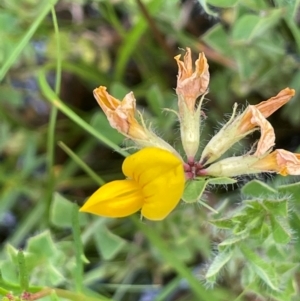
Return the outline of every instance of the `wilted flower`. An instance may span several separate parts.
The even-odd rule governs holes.
[[[112,96],[106,91],[106,87],[102,86],[98,88],[94,89],[94,96],[105,114],[111,126],[119,132],[128,138],[132,139],[136,144],[139,148],[148,147],[158,147],[169,151],[181,158],[174,148],[165,141],[156,135],[149,129],[145,125],[140,113],[141,124],[136,120],[135,116],[137,112],[136,109],[136,100],[132,92],[128,93],[121,101],[117,99]]]
[[[108,183],[99,188],[87,201],[79,211],[87,212],[107,217],[123,217],[133,214],[141,209],[141,215],[150,220],[162,220],[174,209],[180,200],[184,190],[185,178],[182,161],[177,157],[168,151],[162,149],[151,147],[153,148],[145,148],[126,158],[123,163],[122,169],[124,174],[127,178],[123,180],[119,180]]]
[[[187,107],[189,111],[193,112],[195,109],[196,101],[198,97],[206,93],[209,83],[210,75],[208,69],[209,67],[204,53],[199,53],[199,57],[195,62],[195,70],[193,70],[193,65],[191,53],[191,49],[187,47],[186,49],[187,51],[182,62],[180,59],[181,55],[174,56],[178,66],[178,71],[176,92],[179,97],[179,112],[182,108],[183,104]]]
[[[277,106],[272,106],[272,101],[269,100],[269,108],[266,101],[255,106],[250,106],[246,109],[246,113],[242,114],[244,123],[240,122],[238,124],[246,134],[252,124],[258,124],[261,130],[261,136],[257,144],[256,151],[252,154],[248,154],[241,156],[230,157],[219,161],[200,171],[199,174],[203,175],[231,177],[247,174],[255,174],[265,172],[276,172],[284,176],[289,175],[300,175],[300,154],[294,154],[283,149],[279,149],[271,152],[272,147],[274,146],[275,138],[274,130],[270,123],[264,118],[263,113],[268,116],[276,110]],[[290,94],[294,94],[294,90],[284,89]],[[274,101],[277,97],[270,99]],[[248,114],[248,118],[243,117]],[[277,95],[283,94],[282,91]],[[261,112],[258,108],[259,108],[263,111]]]
[[[245,174],[255,174],[265,172],[275,172],[280,174],[284,176],[289,175],[300,175],[300,154],[295,154],[282,149],[277,149],[271,153],[258,156],[252,155],[248,155],[232,157],[221,160],[211,165],[207,168],[201,171],[202,175],[218,176],[231,177],[237,176]]]
[[[210,75],[209,74],[207,61],[204,53],[200,53],[198,58],[195,63],[195,70],[193,70],[193,66],[190,48],[186,48],[187,51],[182,62],[180,59],[181,55],[176,56],[175,59],[178,65],[178,72],[176,92],[178,96],[178,101],[180,125],[182,144],[188,158],[188,160],[193,161],[199,147],[200,133],[200,125],[201,105],[205,94],[207,93]],[[197,101],[200,96],[203,96],[199,102],[197,106]]]
[[[256,105],[249,105],[242,114],[235,117],[236,109],[235,105],[233,114],[231,118],[209,142],[204,149],[201,156],[200,164],[206,165],[214,161],[227,151],[230,147],[255,130],[260,129],[261,133],[261,138],[258,143],[258,149],[260,150],[260,154],[264,153],[274,145],[275,135],[272,127],[266,119],[268,117],[275,111],[291,99],[291,97],[295,94],[295,90],[287,88],[280,92],[277,96],[271,98]]]

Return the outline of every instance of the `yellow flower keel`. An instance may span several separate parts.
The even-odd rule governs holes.
[[[124,217],[132,214],[140,210],[143,204],[143,196],[141,190],[136,182],[131,180],[118,180],[106,184],[99,188],[87,201],[81,208],[80,211],[87,212],[106,217]]]
[[[122,217],[130,215],[142,209],[141,214],[148,219],[153,220],[162,220],[174,209],[179,202],[184,190],[185,178],[183,164],[181,160],[170,152],[159,148],[149,147],[151,148],[145,148],[130,156],[125,159],[122,168],[124,173],[128,178],[124,180],[114,181],[104,185],[94,193],[80,210],[81,211],[87,212],[107,217]]]

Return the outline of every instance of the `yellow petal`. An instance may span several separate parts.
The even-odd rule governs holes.
[[[141,188],[144,196],[144,203],[142,209],[142,215],[151,220],[160,220],[166,217],[177,205],[183,193],[184,188],[185,178],[182,161],[177,157],[168,151],[157,148],[145,148],[126,158],[123,164],[123,174],[137,182]]]
[[[129,180],[118,180],[106,184],[100,187],[87,201],[80,209],[80,211],[87,212],[107,217],[122,217],[130,215],[140,210],[143,204],[143,195],[141,190],[139,186],[135,181]]]
[[[183,193],[185,180],[182,165],[178,165],[172,168],[168,171],[166,171],[155,179],[143,187],[143,193],[145,198],[143,207],[142,208],[142,215],[151,220],[162,220],[176,207],[180,200]]]

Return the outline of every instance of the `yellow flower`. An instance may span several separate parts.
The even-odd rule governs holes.
[[[191,52],[190,48],[186,48],[187,50],[183,61],[180,60],[181,55],[176,56],[175,59],[178,65],[178,72],[176,92],[178,96],[178,100],[180,127],[182,144],[188,159],[188,161],[193,162],[199,147],[200,133],[200,125],[201,105],[205,94],[207,93],[210,75],[208,69],[209,67],[204,53],[200,53],[198,58],[195,63],[195,70],[193,70]],[[197,106],[196,103],[199,96],[203,95]]]
[[[125,159],[122,168],[124,174],[127,178],[123,180],[114,181],[104,185],[97,190],[87,201],[79,211],[87,212],[107,217],[122,217],[130,215],[140,210],[142,215],[150,220],[162,220],[174,209],[179,202],[184,190],[185,178],[182,161],[179,158],[168,151],[159,148],[149,147],[141,150]]]
[[[135,117],[136,112],[136,100],[132,92],[128,93],[121,101],[117,99],[112,96],[106,91],[106,87],[101,86],[98,88],[94,89],[93,93],[95,98],[105,114],[111,126],[119,132],[128,138],[132,139],[140,148],[147,147],[158,147],[167,150],[171,152],[180,158],[180,156],[174,148],[162,139],[156,135],[149,129],[147,129],[142,118],[142,116],[139,112],[141,119],[141,125]]]
[[[288,102],[295,93],[295,90],[286,88],[273,97],[256,105],[249,105],[241,115],[235,117],[236,105],[235,105],[233,114],[231,118],[209,142],[204,149],[199,164],[206,165],[216,160],[230,148],[234,144],[255,130],[260,129],[261,133],[261,137],[258,144],[256,155],[264,154],[268,150],[274,145],[275,137],[274,131],[271,125],[266,119],[268,117],[275,111]]]

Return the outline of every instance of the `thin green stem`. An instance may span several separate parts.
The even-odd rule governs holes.
[[[47,98],[49,102],[55,106],[62,112],[82,128],[87,132],[94,136],[100,141],[111,148],[125,157],[129,154],[121,148],[110,140],[107,137],[96,130],[80,117],[75,113],[67,106],[63,102],[58,96],[51,88],[47,82],[45,72],[40,70],[39,74],[38,79],[43,95]]]
[[[57,0],[53,0],[46,3],[43,9],[29,28],[14,49],[8,58],[4,61],[3,65],[0,70],[0,81],[2,81],[8,71],[15,62],[20,54],[26,46],[36,31],[40,24],[49,12],[54,5],[56,4]]]
[[[83,272],[84,274],[83,259],[84,255],[83,250],[83,246],[80,233],[80,228],[78,212],[78,206],[75,204],[73,204],[72,221],[72,228],[74,243],[75,250],[76,266],[74,270],[76,292],[82,292],[83,290]]]
[[[46,199],[47,205],[47,209],[49,209],[51,205],[53,197],[53,192],[55,188],[55,176],[53,166],[54,168],[55,154],[54,156],[55,150],[55,132],[57,116],[58,109],[53,105],[51,108],[49,124],[48,130],[47,141],[47,154],[48,180],[47,195]],[[61,83],[61,75],[62,71],[61,62],[62,58],[61,57],[61,48],[60,41],[58,24],[56,15],[54,7],[51,8],[52,19],[54,27],[55,36],[56,42],[56,65],[55,88],[55,93],[59,95]],[[50,210],[45,211],[50,213]]]
[[[54,293],[59,297],[74,301],[83,301],[81,300],[88,301],[111,301],[113,300],[102,296],[96,297],[98,298],[87,296],[81,293],[76,293],[69,291],[61,289],[44,288],[39,292],[31,295],[30,299],[31,301],[36,300],[38,300],[46,296],[48,296]]]
[[[58,144],[74,161],[75,162],[91,177],[97,184],[101,185],[105,184],[105,181],[94,172],[90,167],[73,152],[67,145],[60,141]]]

